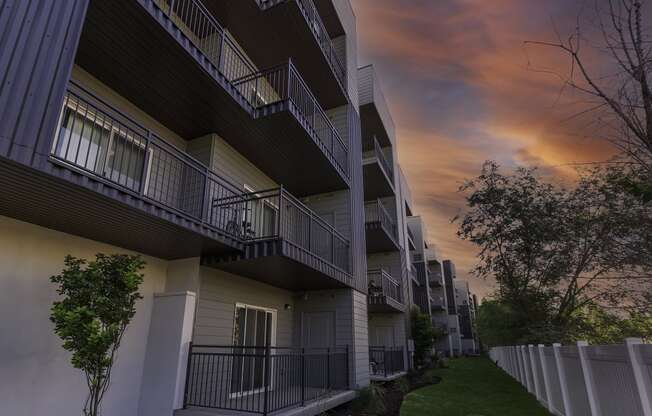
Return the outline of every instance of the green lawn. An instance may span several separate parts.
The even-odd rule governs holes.
[[[432,370],[432,373],[442,378],[440,383],[413,391],[405,399],[401,408],[401,416],[539,416],[546,416],[550,415],[526,389],[508,375],[494,365],[488,358],[460,358],[449,361],[449,368]]]

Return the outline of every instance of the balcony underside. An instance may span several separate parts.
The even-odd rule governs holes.
[[[360,105],[360,115],[362,130],[362,137],[364,138],[363,145],[364,151],[373,149],[373,141],[370,139],[375,136],[380,146],[383,147],[391,146],[392,144],[379,114],[374,103]]]
[[[401,313],[405,312],[405,305],[404,305],[388,296],[368,296],[368,313]]]
[[[314,3],[331,38],[334,38],[345,34],[345,31],[336,9],[332,0],[314,0]]]
[[[238,253],[230,255],[205,256],[201,259],[203,265],[251,278],[255,280],[292,291],[303,290],[314,290],[344,288],[352,286],[352,277],[328,262],[284,240],[269,240],[247,244],[242,254]]]
[[[376,158],[374,158],[363,161],[364,189],[364,200],[371,200],[395,195],[391,180],[387,175]]]
[[[279,1],[263,10],[258,5],[256,0],[213,0],[204,2],[206,6],[224,27],[230,32],[259,68],[271,67],[290,57],[322,106],[327,109],[338,107],[348,103],[348,96],[338,81],[326,57],[295,0]]]
[[[272,158],[254,150],[258,143],[250,142],[245,145],[253,147],[250,153],[259,153],[262,157],[252,161],[264,171],[272,172],[274,178],[281,178],[280,182],[296,196],[301,197],[313,194],[330,192],[338,190],[347,189],[349,185],[344,173],[337,167],[333,159],[321,149],[319,144],[309,132],[310,127],[300,122],[300,117],[296,116],[288,102],[283,102],[267,106],[257,110],[256,125],[269,136],[279,138],[275,141],[276,151],[286,157]]]
[[[322,151],[290,115],[258,123],[254,121],[255,111],[232,85],[150,0],[126,1],[91,1],[76,58],[77,64],[152,117],[188,140],[216,132],[235,149],[277,182],[286,184],[286,189],[299,196],[346,188],[346,182],[324,162],[328,160]],[[312,174],[319,180],[297,182],[297,171],[306,176]],[[314,162],[310,169],[298,171],[306,160]],[[302,189],[295,189],[300,182]],[[325,161],[315,162],[320,157]]]
[[[382,226],[380,222],[368,222],[365,224],[366,232],[366,248],[368,253],[390,252],[399,250],[399,246],[386,230]]]
[[[0,184],[3,196],[0,200],[0,214],[56,230],[161,258],[172,259],[194,257],[204,254],[214,254],[238,251],[241,247],[240,243],[228,237],[224,236],[182,216],[74,172],[46,162],[41,171],[0,158]]]

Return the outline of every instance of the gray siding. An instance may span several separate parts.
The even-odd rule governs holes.
[[[354,352],[355,386],[359,388],[364,387],[369,384],[369,355],[368,332],[367,296],[357,291],[353,291],[353,320]]]
[[[69,78],[85,15],[89,1],[85,0],[0,0],[0,104],[0,154],[29,165],[38,153],[44,155],[48,153],[67,82]]]
[[[200,288],[198,296],[193,342],[200,344],[221,345],[232,345],[235,313],[235,304],[240,303],[277,310],[276,346],[292,346],[292,332],[294,318],[292,311],[284,309],[286,304],[293,305],[292,293],[278,288],[225,272],[203,267],[200,270]]]

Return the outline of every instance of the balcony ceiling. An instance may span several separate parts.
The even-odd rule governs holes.
[[[219,23],[229,31],[258,68],[263,69],[274,66],[291,58],[308,85],[324,108],[328,109],[345,105],[348,101],[347,93],[342,89],[309,25],[295,0],[279,2],[265,10],[261,9],[255,0],[204,0],[206,7],[217,19]]]
[[[393,196],[395,191],[391,181],[383,169],[378,159],[374,157],[367,160],[363,161],[364,189],[364,200],[373,200],[386,197]]]

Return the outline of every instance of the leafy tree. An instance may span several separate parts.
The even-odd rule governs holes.
[[[641,197],[624,189],[621,181],[632,173],[618,164],[579,172],[578,184],[569,189],[542,180],[533,169],[518,168],[512,175],[503,175],[495,162],[487,161],[477,178],[466,182],[460,189],[467,194],[467,210],[459,220],[458,236],[479,246],[478,263],[472,272],[481,278],[494,277],[498,284],[496,299],[517,316],[518,336],[524,342],[568,341],[583,318],[581,311],[593,304],[646,309],[645,294],[649,293],[652,216],[652,207]]]
[[[100,404],[110,384],[112,366],[126,328],[136,312],[135,302],[143,297],[138,292],[139,285],[143,282],[143,276],[140,272],[146,263],[138,256],[97,254],[95,260],[90,262],[70,256],[66,256],[61,274],[51,277],[51,281],[58,285],[57,293],[64,298],[53,303],[50,319],[55,325],[55,332],[63,341],[63,348],[72,352],[71,364],[84,372],[89,392],[83,408],[83,416],[96,416],[100,414]]]
[[[593,344],[611,344],[620,343],[626,338],[632,337],[641,338],[648,342],[652,339],[652,314],[644,314],[634,311],[624,314],[620,314],[610,313],[602,308],[592,306],[587,308],[583,313],[584,318],[575,336],[577,340],[586,340]]]
[[[423,313],[417,308],[413,308],[411,312],[411,329],[415,347],[414,358],[416,367],[419,367],[425,364],[433,348],[436,338],[436,334],[431,321],[429,315]]]

